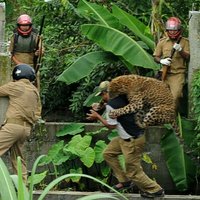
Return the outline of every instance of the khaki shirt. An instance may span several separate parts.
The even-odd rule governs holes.
[[[171,38],[166,37],[164,38],[162,38],[158,43],[155,49],[153,56],[159,57],[161,58],[165,58],[170,57],[171,51],[173,47],[174,43],[175,42],[169,39]],[[172,61],[170,67],[170,73],[185,73],[186,71],[186,62],[182,56],[181,56],[179,52],[176,51],[173,56]],[[180,43],[179,43],[181,46],[184,52],[190,53],[189,52],[189,40],[183,37],[182,36]]]
[[[5,96],[9,97],[9,105],[6,114],[6,119],[18,119],[22,120],[31,124],[33,124],[40,118],[41,114],[41,104],[39,94],[36,87],[28,80],[26,79],[21,79],[19,80],[14,82],[10,82],[0,87],[0,96]]]

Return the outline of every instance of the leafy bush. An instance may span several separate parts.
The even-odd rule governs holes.
[[[0,184],[1,182],[0,189],[0,196],[1,200],[6,200],[10,199],[15,200],[32,200],[33,198],[33,187],[35,183],[35,173],[37,165],[40,160],[45,155],[42,155],[35,161],[31,176],[30,190],[28,191],[22,180],[22,170],[21,161],[20,157],[17,158],[18,162],[18,176],[16,175],[12,175],[10,176],[8,171],[2,159],[0,157]],[[67,174],[57,178],[47,185],[45,189],[42,192],[38,199],[39,200],[43,200],[50,190],[56,185],[63,180],[72,177],[84,177],[90,179],[99,183],[108,188],[114,192],[123,199],[128,200],[124,195],[113,189],[113,188],[99,180],[91,176],[84,174],[77,174],[73,173],[71,174]],[[79,198],[79,200],[96,199],[118,199],[120,198],[114,197],[114,194],[106,194],[98,193],[100,194],[89,195],[86,197]]]

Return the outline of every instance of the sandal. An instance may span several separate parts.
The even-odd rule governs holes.
[[[116,191],[121,191],[122,190],[131,188],[133,186],[132,181],[127,181],[129,182],[120,182],[112,187],[114,188],[112,189],[118,190]]]

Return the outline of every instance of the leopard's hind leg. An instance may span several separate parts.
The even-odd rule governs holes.
[[[158,125],[162,125],[167,123],[171,123],[175,118],[175,111],[171,108],[167,106],[163,105],[159,106],[158,106],[150,108],[149,112],[147,112],[144,118],[143,122],[143,126],[148,127],[146,126]]]

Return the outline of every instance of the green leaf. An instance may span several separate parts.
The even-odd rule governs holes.
[[[24,185],[22,177],[23,176],[22,174],[22,170],[21,157],[18,156],[17,159],[17,164],[18,178],[18,199],[23,200],[27,199],[24,193]]]
[[[29,178],[30,182],[29,191],[30,196],[30,200],[34,199],[33,198],[33,191],[34,181],[34,177],[36,170],[37,167],[41,159],[45,157],[45,155],[40,155],[36,160],[34,163],[31,173],[30,180]]]
[[[176,186],[179,191],[184,191],[188,189],[188,187],[192,187],[195,182],[196,182],[196,178],[197,168],[191,159],[184,152],[183,146],[180,146],[180,145],[173,131],[174,130],[168,130],[166,135],[162,138],[161,142],[161,146],[166,162],[168,168],[172,178]],[[181,127],[183,134],[184,143],[188,146],[190,146],[190,145],[194,139],[196,134],[194,130],[195,125],[196,127],[196,123],[194,120],[182,119],[181,118],[181,123],[182,127]]]
[[[34,174],[33,177],[33,184],[35,185],[39,183],[43,180],[44,180],[44,179],[46,176],[48,171],[44,171],[44,172],[38,174]],[[29,181],[30,183],[30,178]]]
[[[70,173],[73,174],[82,174],[83,172],[81,168],[76,169],[72,168],[74,169],[70,169]],[[74,182],[78,183],[80,181],[81,177],[79,176],[73,176],[75,177],[71,177],[72,182]]]
[[[94,148],[95,154],[95,161],[96,163],[100,163],[104,161],[103,154],[103,152],[107,145],[105,142],[106,141],[100,140],[97,142],[96,143]]]
[[[81,0],[78,5],[78,7],[77,9],[79,13],[88,19],[92,18],[93,19],[104,25],[108,26],[117,27],[119,26],[119,23],[117,19],[104,7],[94,3],[90,3],[84,0]]]
[[[86,148],[88,149],[85,149],[84,153],[81,155],[80,159],[86,167],[90,168],[93,164],[95,159],[95,154],[94,150],[90,147]]]
[[[79,198],[76,200],[89,200],[104,199],[104,200],[107,199],[112,199],[119,200],[119,198],[115,197],[114,198],[114,194],[105,194],[99,193],[101,194],[94,194],[84,197]]]
[[[85,106],[89,107],[94,103],[99,102],[102,98],[99,96],[94,96],[97,94],[95,92],[93,93],[87,97],[87,98],[84,102],[83,106]]]
[[[108,139],[111,141],[114,137],[118,136],[118,133],[116,129],[113,129],[109,135],[108,134]]]
[[[112,187],[101,181],[96,178],[93,177],[89,175],[83,174],[67,174],[65,175],[64,175],[60,177],[59,177],[47,185],[47,187],[43,190],[41,195],[39,196],[38,200],[43,200],[44,198],[53,187],[63,180],[68,178],[71,177],[78,176],[88,178],[97,182],[111,190],[117,193],[121,198],[122,199],[128,200],[128,198],[119,192],[113,189]]]
[[[71,84],[78,81],[83,78],[89,75],[96,66],[101,63],[107,63],[111,61],[109,58],[110,54],[107,53],[102,51],[99,51],[95,52],[89,53],[83,56],[78,58],[70,67],[63,71],[63,73],[56,79],[58,80],[66,83],[67,84]]]
[[[120,23],[126,26],[127,27],[137,36],[144,42],[153,50],[154,50],[155,46],[155,41],[154,43],[153,37],[150,33],[150,31],[149,27],[144,24],[135,17],[127,13],[115,5],[113,5],[112,10],[114,16],[119,19]]]
[[[65,153],[61,151],[61,153],[60,151],[58,155],[57,153],[57,157],[56,155],[52,161],[54,164],[54,165],[58,165],[58,166],[65,162],[69,160],[71,156],[71,154],[65,154]]]
[[[65,152],[71,152],[71,153],[80,157],[85,153],[85,151],[90,145],[92,138],[91,136],[87,135],[83,137],[80,135],[76,135],[72,137],[71,141],[67,144],[65,146],[63,150]]]
[[[84,125],[75,123],[73,123],[65,125],[62,129],[57,132],[56,131],[56,136],[59,137],[69,135],[75,135],[84,131]]]
[[[173,131],[168,131],[168,135],[167,133],[164,138],[162,138],[161,142],[161,146],[166,162],[167,165],[172,178],[178,190],[183,191],[187,190],[188,187],[187,182],[186,172],[185,163],[184,153],[182,147],[180,146],[178,141]]]
[[[153,163],[150,157],[147,153],[143,153],[142,160],[147,163],[149,164],[153,164]]]
[[[10,175],[10,177],[11,177],[13,182],[15,186],[16,189],[17,187],[18,194],[19,196],[19,193],[21,193],[20,190],[23,190],[24,196],[22,196],[20,195],[20,197],[18,196],[18,199],[22,200],[25,199],[23,200],[29,199],[29,193],[27,188],[24,183],[21,184],[23,185],[19,187],[19,183],[18,185],[19,180],[18,175],[14,174],[15,175]]]
[[[99,45],[102,48],[106,51],[107,51],[111,52],[117,56],[121,57],[128,62],[134,66],[138,66],[146,68],[157,69],[158,69],[158,65],[154,62],[153,57],[149,54],[134,40],[126,34],[116,29],[109,27],[101,25],[95,24],[88,24],[86,25],[82,25],[81,28],[82,33]]]
[[[47,157],[51,159],[52,162],[53,160],[53,159],[57,157],[60,152],[60,150],[61,152],[64,146],[64,141],[62,140],[52,145],[48,152],[48,153]]]
[[[1,200],[17,200],[17,197],[14,186],[12,182],[11,178],[7,169],[2,159],[0,157],[0,194]]]
[[[109,173],[111,172],[111,168],[106,164],[108,163],[103,162],[101,165],[101,172],[104,177],[108,177]]]

